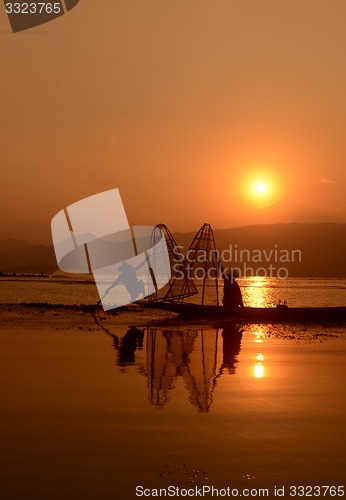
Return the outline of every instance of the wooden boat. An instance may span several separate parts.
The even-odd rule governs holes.
[[[187,303],[163,302],[149,302],[146,307],[160,309],[180,314],[182,317],[190,319],[212,319],[221,320],[230,319],[238,321],[251,323],[272,322],[280,322],[284,323],[288,322],[331,323],[346,323],[346,307],[316,307],[294,308],[282,306],[269,308],[262,308],[246,307],[240,308],[236,311],[225,310],[222,306],[215,306],[191,304]]]

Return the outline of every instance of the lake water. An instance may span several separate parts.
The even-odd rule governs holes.
[[[4,499],[34,498],[39,499],[133,499],[136,485],[151,489],[174,487],[186,489],[205,486],[243,490],[265,488],[273,499],[274,487],[306,485],[344,485],[346,449],[345,331],[340,328],[266,326],[254,325],[243,330],[233,324],[220,330],[183,325],[178,328],[120,328],[115,325],[109,333],[56,329],[0,330],[2,346],[2,376],[6,382],[2,388],[0,424],[3,432],[0,475]]]
[[[293,278],[285,280],[269,278],[252,277],[239,280],[245,306],[262,307],[275,307],[279,300],[286,300],[289,306],[294,307],[346,306],[346,283],[344,279],[335,279]],[[96,304],[99,299],[95,283],[91,282],[54,278],[29,278],[25,279],[13,278],[0,278],[0,303],[27,303],[78,304]],[[215,285],[206,286],[205,304],[216,304],[216,292]],[[193,296],[189,301],[198,303],[200,296]],[[222,286],[219,285],[219,297],[222,298]],[[198,289],[201,290],[201,285],[197,281]]]
[[[191,324],[133,327],[131,317],[125,326],[98,310],[96,323],[90,312],[30,308],[30,313],[22,306],[2,307],[0,325],[1,359],[0,369],[2,382],[0,421],[0,498],[6,500],[28,499],[43,500],[88,500],[135,499],[146,488],[154,499],[156,490],[192,493],[204,487],[246,495],[275,498],[275,488],[285,488],[285,498],[292,497],[298,486],[316,487],[314,493],[323,486],[333,487],[324,497],[335,498],[345,484],[346,442],[346,331],[343,325],[238,325],[231,322],[218,329],[207,324],[198,326]],[[295,280],[283,284],[265,281],[241,282],[244,299],[248,305],[275,305],[278,299],[287,300],[290,305],[345,305],[345,286],[341,280]],[[37,279],[23,280],[1,280],[1,303],[44,302],[69,304],[96,303],[98,298],[94,284]]]

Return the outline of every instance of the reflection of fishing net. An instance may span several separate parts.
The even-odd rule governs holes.
[[[213,332],[209,335],[205,332],[201,331],[196,339],[194,348],[190,355],[190,359],[184,370],[183,375],[184,380],[189,393],[189,401],[201,412],[208,412],[213,400],[213,393],[216,383],[217,351],[217,335],[215,336]]]
[[[183,378],[189,394],[189,401],[201,412],[208,412],[213,400],[213,394],[217,377],[216,373],[217,365],[217,341],[218,335],[213,332],[198,332],[194,330],[180,331],[171,330],[159,331],[155,327],[148,330],[147,341],[147,361],[146,374],[148,378],[149,400],[153,406],[164,407],[170,398],[170,393],[173,389],[179,376]]]
[[[168,283],[149,297],[148,300],[153,301],[169,301],[182,302],[184,298],[189,297],[198,293],[198,291],[193,280],[188,274],[187,263],[180,251],[175,241],[173,236],[167,227],[163,224],[159,224],[153,229],[151,239],[151,246],[155,245],[162,239],[162,233],[164,234],[167,246],[171,271],[171,277]],[[157,275],[161,274],[157,270],[153,269],[154,273]]]
[[[148,382],[149,400],[153,406],[164,407],[169,399],[169,394],[174,387],[176,378],[176,368],[174,364],[167,362],[167,343],[162,333],[160,333],[154,328],[148,330],[147,339],[147,365],[146,374],[148,378]]]

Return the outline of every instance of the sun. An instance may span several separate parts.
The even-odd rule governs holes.
[[[267,187],[264,183],[260,182],[262,183],[258,183],[255,185],[255,189],[256,193],[261,194],[265,193],[267,191]]]
[[[266,210],[277,204],[280,197],[280,189],[279,182],[276,171],[272,168],[266,168],[252,168],[248,170],[244,168],[245,172],[239,177],[238,189],[245,203],[253,209]]]

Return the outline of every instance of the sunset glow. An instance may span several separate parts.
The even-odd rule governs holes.
[[[265,497],[269,498],[330,497],[345,500],[346,351],[346,66],[346,0],[182,1],[0,0],[1,119],[0,292],[1,398],[1,500],[44,499],[108,500],[148,497]]]

